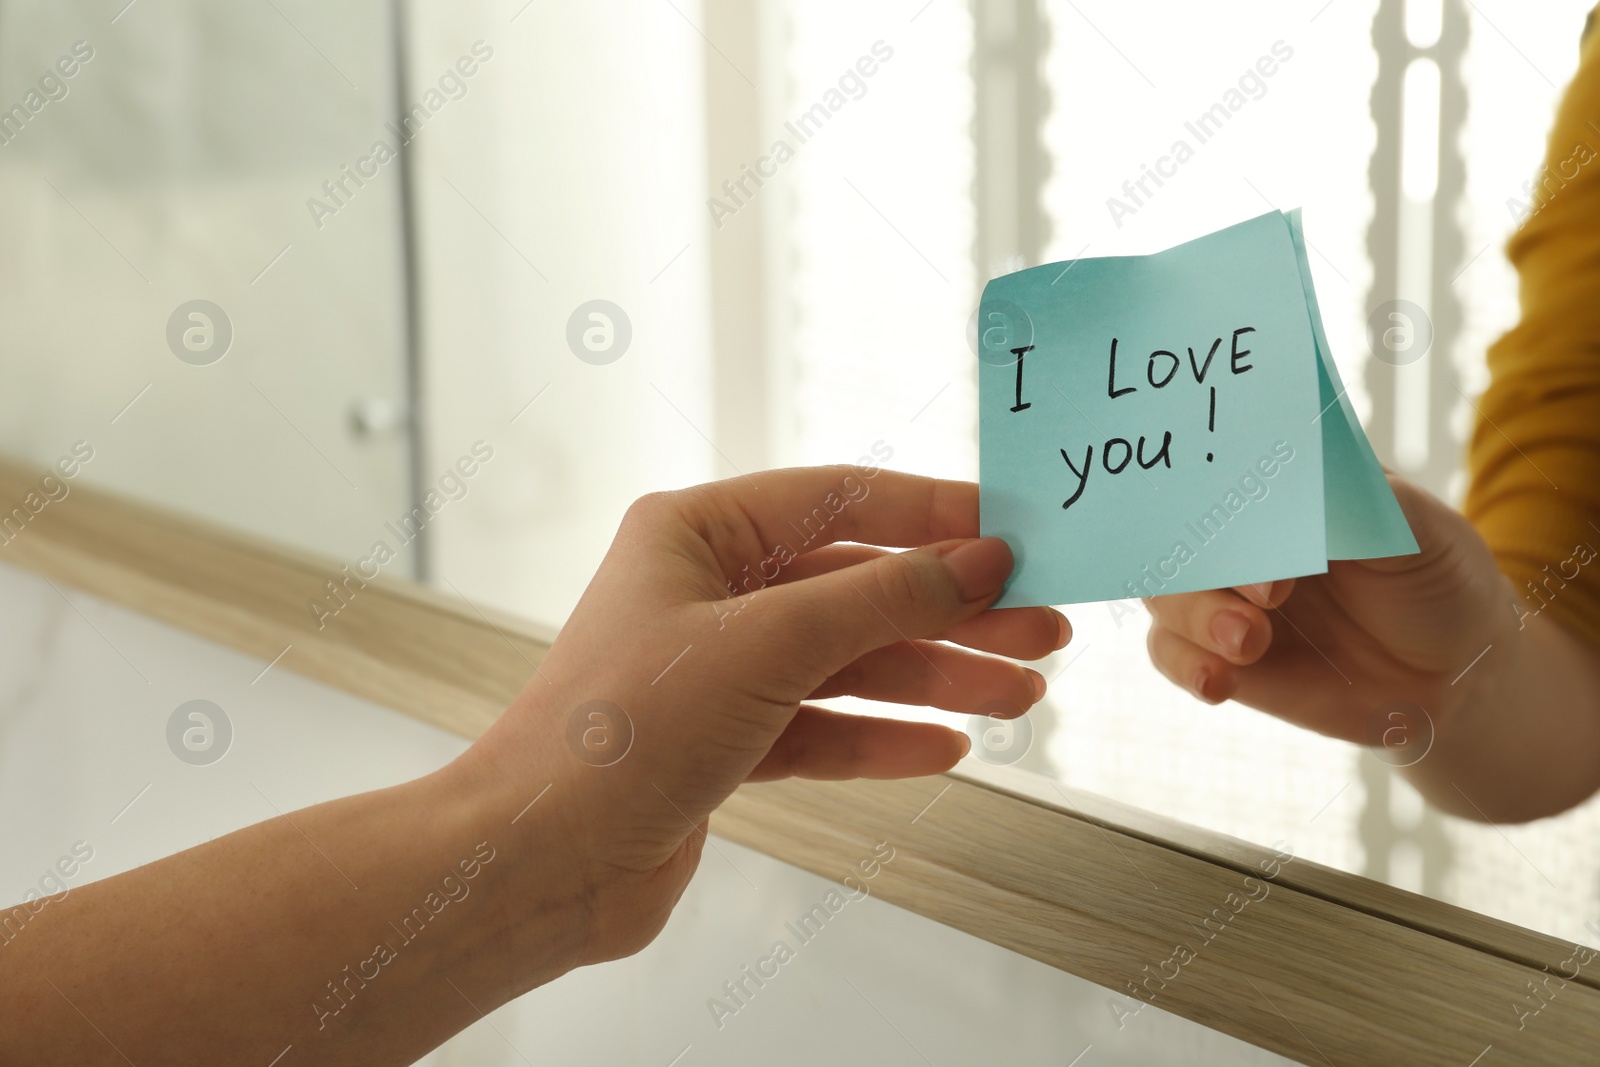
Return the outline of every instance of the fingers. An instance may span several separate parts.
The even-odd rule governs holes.
[[[1258,661],[1271,645],[1274,626],[1266,610],[1230,590],[1213,590],[1153,598],[1145,602],[1153,617],[1152,631],[1167,631],[1234,664],[1247,665]],[[1256,591],[1257,595],[1269,602],[1273,590]]]
[[[825,574],[877,558],[886,554],[888,550],[869,545],[849,543],[830,545],[801,555],[782,568],[771,584],[785,584]]]
[[[790,558],[839,541],[911,548],[954,538],[969,538],[978,536],[978,487],[975,483],[941,480],[874,468],[833,466],[769,471],[715,483],[668,495],[722,559],[729,552],[762,558],[783,547]]]
[[[1217,704],[1232,697],[1237,687],[1235,668],[1219,655],[1194,643],[1165,627],[1153,626],[1146,637],[1151,660],[1160,672],[1175,684],[1208,703]]]
[[[1072,635],[1070,623],[1064,615],[1051,607],[993,609],[956,624],[935,638],[981,651],[1023,660],[1040,659],[1066,646]],[[861,544],[839,544],[826,547],[799,557],[783,569],[773,584],[785,584],[826,574],[887,555],[887,550]]]
[[[859,778],[890,779],[938,774],[951,768],[969,749],[970,743],[964,734],[941,726],[844,714],[804,705],[762,760],[748,776],[747,781],[767,781],[791,776],[828,780]]]
[[[978,713],[986,704],[1002,701],[1020,711],[1034,705],[1045,693],[1045,680],[1038,672],[1007,661],[973,654],[933,642],[899,642],[870,652],[840,670],[809,695],[808,699],[817,700],[846,695],[901,704],[926,706],[966,714]]]
[[[783,657],[783,666],[792,666],[797,650],[819,674],[813,685],[870,651],[901,641],[932,637],[978,614],[997,596],[1015,561],[1008,546],[996,537],[946,542],[908,552],[887,554],[831,573],[765,590],[761,598],[760,624],[750,627],[751,654]]]
[[[1072,637],[1071,625],[1064,615],[1052,608],[1022,608],[992,609],[957,623],[939,635],[939,639],[948,641],[977,650],[1024,660],[1037,660],[1065,647]]]

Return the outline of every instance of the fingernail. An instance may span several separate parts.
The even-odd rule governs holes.
[[[986,537],[963,543],[943,555],[944,564],[948,567],[964,601],[971,603],[987,598],[998,590],[1012,571],[1014,560],[1008,545],[1000,538]]]
[[[1244,642],[1250,631],[1250,621],[1241,614],[1231,611],[1223,611],[1214,617],[1211,624],[1211,633],[1222,653],[1235,658],[1242,653]]]
[[[1037,703],[1045,697],[1047,690],[1047,684],[1042,674],[1035,671],[1030,670],[1028,671],[1034,694],[1034,698],[1033,702]]]
[[[1195,678],[1192,688],[1192,690],[1197,697],[1206,702],[1211,702],[1211,698],[1206,691],[1207,684],[1209,680],[1209,675],[1207,671],[1202,668],[1196,671]]]
[[[1058,624],[1058,637],[1053,649],[1058,651],[1065,647],[1070,642],[1072,635],[1071,624],[1065,615],[1057,612]]]

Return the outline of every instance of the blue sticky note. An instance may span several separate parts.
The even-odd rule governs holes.
[[[1285,214],[1289,224],[1317,348],[1320,405],[1323,436],[1328,559],[1360,559],[1412,554],[1420,549],[1357,418],[1330,353],[1311,276],[1299,208]]]
[[[1297,217],[1273,212],[1151,256],[1082,259],[1033,268],[995,279],[984,290],[979,312],[981,525],[983,534],[1004,537],[1017,555],[1017,567],[999,606],[1073,603],[1201,590],[1324,572],[1329,559],[1399,554],[1416,548],[1326,354]]]

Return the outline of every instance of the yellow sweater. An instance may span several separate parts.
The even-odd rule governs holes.
[[[1547,612],[1596,645],[1600,645],[1600,354],[1600,32],[1585,33],[1579,69],[1560,106],[1524,224],[1508,243],[1507,253],[1519,276],[1521,321],[1488,350],[1491,384],[1483,396],[1469,449],[1470,484],[1464,511],[1487,541],[1520,594],[1516,612]]]

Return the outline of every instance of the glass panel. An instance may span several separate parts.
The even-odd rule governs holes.
[[[1377,67],[1371,39],[1377,1],[1315,5],[1314,17],[1273,4],[1173,8],[1162,16],[1173,31],[1153,37],[1138,32],[1145,12],[1122,5],[1073,1],[1046,4],[1054,25],[1047,74],[1056,104],[1044,136],[1055,161],[1046,195],[1055,227],[1051,257],[1149,251],[1275,206],[1304,206],[1312,268],[1335,357],[1358,412],[1370,412],[1366,321],[1372,274],[1366,243],[1372,210],[1367,171],[1374,138],[1369,100]],[[1234,703],[1210,707],[1153,672],[1144,643],[1149,617],[1138,601],[1068,608],[1077,637],[1043,669],[1054,682],[1045,708],[1035,709],[1033,745],[1021,764],[1068,783],[1256,842],[1288,841],[1301,855],[1591,945],[1600,937],[1600,861],[1592,844],[1600,834],[1600,800],[1529,826],[1494,827],[1438,816],[1376,755],[1290,726]],[[1509,210],[1542,158],[1549,119],[1577,60],[1577,38],[1589,5],[1574,1],[1550,18],[1529,22],[1507,4],[1468,4],[1467,121],[1459,146],[1466,169],[1463,262],[1436,268],[1455,276],[1466,323],[1447,348],[1469,396],[1485,385],[1484,349],[1516,319],[1516,281],[1500,249],[1519,219]],[[1170,181],[1116,223],[1108,215],[1107,198],[1129,199],[1122,187],[1184,130],[1184,119],[1219,94],[1278,39],[1295,50],[1261,92]],[[1430,417],[1447,422],[1456,495],[1463,487],[1460,457],[1472,410],[1463,401]],[[1092,95],[1116,99],[1116,109],[1075,106]],[[1430,151],[1437,135],[1425,127],[1415,134]],[[1428,22],[1425,10],[1409,18],[1413,33]]]
[[[1578,61],[1577,38],[1592,5],[1572,0],[1552,6],[1541,20],[1521,18],[1516,4],[1496,0],[1469,5],[1470,38],[1462,69],[1470,97],[1461,149],[1466,161],[1467,191],[1461,214],[1465,263],[1453,269],[1465,320],[1451,355],[1467,396],[1475,396],[1488,381],[1482,353],[1517,320],[1517,282],[1502,249],[1523,218],[1518,207],[1541,167],[1555,109]],[[1444,894],[1464,906],[1587,944],[1600,943],[1600,854],[1593,846],[1600,837],[1600,801],[1592,800],[1570,812],[1527,826],[1490,827],[1452,819],[1443,823],[1452,861],[1442,875]],[[1465,441],[1474,412],[1466,404],[1456,404],[1454,410],[1440,413],[1455,439]],[[1453,487],[1453,499],[1464,493],[1464,478]]]
[[[976,477],[976,381],[963,339],[976,284],[974,268],[972,18],[959,4],[934,4],[911,22],[887,19],[873,7],[835,0],[825,3],[791,0],[784,11],[793,32],[787,63],[792,87],[787,111],[800,114],[876,43],[890,59],[882,63],[867,92],[803,147],[790,175],[794,212],[786,242],[793,247],[794,332],[790,340],[797,378],[796,401],[783,410],[796,424],[794,447],[781,463],[851,463],[881,440],[896,468],[970,479]]]
[[[722,446],[719,412],[743,407],[769,428],[764,464],[850,462],[882,443],[899,469],[966,479],[976,475],[976,377],[964,330],[988,270],[974,251],[1013,186],[1045,206],[1047,259],[1151,251],[1270,208],[1304,206],[1329,340],[1358,412],[1401,411],[1385,455],[1460,496],[1458,451],[1471,411],[1368,367],[1370,175],[1377,0],[1211,5],[1038,0],[1046,35],[998,57],[977,27],[1003,31],[1023,1],[881,5],[775,0],[757,6],[748,48],[706,33],[712,3],[542,5],[500,0],[215,5],[137,2],[96,12],[38,2],[0,5],[0,188],[0,332],[0,451],[44,465],[84,448],[83,479],[351,563],[387,546],[387,571],[548,622],[564,620],[595,569],[628,502],[647,492],[743,474],[742,453]],[[449,759],[461,742],[104,606],[0,570],[12,604],[1,798],[31,818],[9,821],[6,872],[19,893],[65,841],[91,841],[100,878],[271,812],[403,778]],[[906,1057],[892,1019],[927,1044],[1009,1062],[1064,1062],[1093,1044],[1095,1062],[1240,1062],[1258,1054],[1156,1012],[1142,1033],[1117,1032],[1103,992],[868,900],[849,914],[850,931],[806,954],[783,993],[714,1028],[704,1002],[823,882],[724,844],[661,941],[635,960],[577,975],[461,1037],[437,1062],[478,1062],[559,1048],[574,1059],[671,1059],[688,1044],[731,1062],[778,1045],[797,1063],[868,1049]],[[1232,704],[1210,708],[1168,684],[1148,664],[1144,608],[1126,601],[1071,608],[1077,639],[1041,666],[1053,689],[1005,759],[1044,776],[1574,939],[1596,940],[1599,801],[1529,827],[1491,828],[1439,818],[1379,758]],[[1484,384],[1483,348],[1515,319],[1514,280],[1499,253],[1575,55],[1585,4],[1569,0],[1531,21],[1506,0],[1410,5],[1381,46],[1437,48],[1450,11],[1467,20],[1464,263],[1433,263],[1434,216],[1402,211],[1403,279],[1453,277],[1466,322],[1439,345],[1469,395]],[[174,706],[205,693],[235,712],[241,742],[220,775],[200,776],[170,757],[160,730]],[[1016,129],[1017,174],[978,152],[973,130],[1015,103],[988,74],[1033,47],[1050,108],[1039,129]],[[1198,112],[1235,86],[1246,96],[1239,113],[1165,184],[1146,177]],[[713,261],[730,255],[722,210],[762,233],[744,267],[763,279],[744,308],[715,304]],[[760,305],[765,391],[740,391],[713,336]],[[742,108],[756,142],[788,150],[765,183],[706,164]],[[1423,106],[1404,125],[1408,145],[1440,138]],[[1410,168],[1415,203],[1450,173]],[[596,1028],[591,1003],[648,1023]],[[1270,76],[1250,74],[1280,41],[1293,53]]]
[[[301,546],[349,558],[367,550],[383,522],[401,517],[410,498],[400,186],[393,164],[367,180],[345,175],[392,118],[392,47],[386,3],[374,0],[332,6],[289,2],[234,9],[183,0],[91,15],[77,5],[10,3],[0,6],[0,96],[10,108],[0,147],[0,192],[13,208],[0,218],[0,316],[8,354],[0,398],[0,450],[50,466],[82,441],[82,478]],[[333,217],[308,211],[313,203],[344,204]],[[411,571],[411,552],[401,543],[397,574]]]

